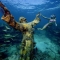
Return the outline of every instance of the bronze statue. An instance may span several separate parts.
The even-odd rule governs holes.
[[[34,41],[33,32],[34,26],[38,24],[40,21],[40,17],[39,19],[40,14],[37,14],[34,20],[33,21],[28,23],[26,19],[27,18],[21,17],[19,19],[20,22],[16,22],[14,18],[10,12],[5,6],[5,5],[2,4],[2,2],[0,2],[0,7],[4,10],[4,14],[1,19],[3,20],[11,26],[16,29],[21,31],[23,34],[23,38],[21,44],[21,45],[20,49],[21,47],[20,52],[20,56],[19,60],[32,60],[32,54],[33,56],[32,52],[34,47]]]

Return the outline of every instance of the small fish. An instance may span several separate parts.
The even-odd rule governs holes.
[[[6,42],[11,42],[9,40],[5,40],[7,41],[3,41]]]
[[[13,35],[8,34],[4,35],[7,37],[11,37]]]
[[[3,30],[5,32],[8,30]]]
[[[10,28],[6,26],[5,25],[6,29],[10,29]]]

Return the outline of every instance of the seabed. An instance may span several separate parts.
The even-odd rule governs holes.
[[[45,31],[47,30],[41,31],[35,31],[34,36],[34,41],[36,42],[36,46],[34,48],[34,53],[33,51],[34,55],[33,57],[35,58],[32,60],[60,60],[60,35],[59,37],[60,33],[60,29],[55,30],[53,29],[51,30],[49,30]],[[19,54],[20,48],[20,44],[22,39],[22,35],[20,31],[17,31],[10,27],[11,26],[5,25],[6,26],[2,25],[4,26],[0,26],[0,60],[19,60],[20,55]]]

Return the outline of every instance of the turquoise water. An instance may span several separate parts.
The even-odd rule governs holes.
[[[13,16],[14,16],[16,21],[19,21],[19,17],[22,16],[26,17],[28,22],[32,21],[32,19],[33,21],[35,17],[38,12],[39,12],[47,17],[50,17],[51,14],[55,14],[56,15],[57,23],[57,27],[55,26],[54,25],[45,30],[41,31],[39,30],[35,30],[34,33],[34,40],[36,43],[35,49],[36,48],[34,51],[34,59],[32,60],[60,60],[60,16],[59,18],[60,14],[59,15],[60,11],[60,1],[56,0],[57,1],[53,0],[54,1],[48,0],[41,0],[43,1],[39,0],[31,0],[33,1],[29,0],[0,0],[9,10]],[[0,60],[17,60],[19,59],[19,55],[20,45],[22,38],[22,34],[21,32],[16,30],[11,27],[6,23],[0,19]],[[48,21],[45,19],[41,17],[40,16],[41,20],[41,21],[35,28],[41,27],[47,23]],[[3,14],[3,12],[1,8],[0,9],[0,18]]]

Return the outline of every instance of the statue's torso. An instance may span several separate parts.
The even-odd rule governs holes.
[[[30,23],[24,23],[23,25],[22,23],[23,29],[23,40],[27,39],[28,40],[33,40],[33,28]]]
[[[32,28],[31,24],[27,23],[23,24],[22,23],[23,28],[23,32],[22,30],[23,34],[23,37],[21,46],[24,47],[21,49],[24,49],[23,55],[26,55],[24,56],[28,55],[27,58],[31,58],[29,57],[31,53],[33,50],[34,45],[34,41],[32,40],[34,40],[33,33],[33,26]],[[24,52],[25,52],[25,53],[24,54]],[[22,54],[22,53],[21,52],[21,54]]]

